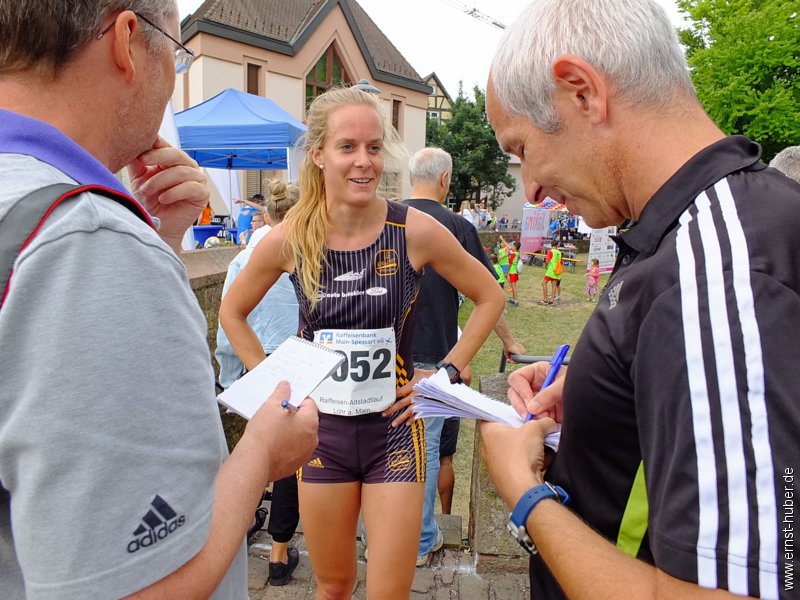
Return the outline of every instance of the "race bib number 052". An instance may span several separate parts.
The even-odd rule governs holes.
[[[332,414],[351,416],[382,411],[390,406],[395,400],[395,334],[392,327],[374,330],[339,330],[331,329],[315,331],[314,341],[327,346],[342,355],[345,359],[339,368],[327,379],[320,384],[311,394],[321,412]]]

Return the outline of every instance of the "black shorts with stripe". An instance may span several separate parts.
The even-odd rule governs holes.
[[[424,420],[415,420],[409,425],[391,426],[394,416],[383,417],[379,412],[356,416],[343,416],[320,413],[319,418],[319,445],[298,474],[300,481],[315,483],[343,483],[359,481],[366,483],[409,482],[424,482],[426,459]]]

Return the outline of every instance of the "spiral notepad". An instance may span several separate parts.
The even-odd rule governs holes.
[[[417,418],[438,417],[454,417],[475,419],[501,423],[514,426],[521,426],[525,422],[512,406],[495,400],[463,384],[451,384],[445,369],[439,369],[434,375],[421,381],[414,386],[415,394],[412,409]],[[560,439],[560,430],[545,437],[545,444],[557,452]]]
[[[318,385],[335,371],[344,360],[342,355],[320,344],[292,336],[285,341],[254,369],[246,374],[218,396],[218,402],[230,410],[249,420],[267,399],[280,381],[285,380],[290,383],[291,389],[290,404],[296,408]]]

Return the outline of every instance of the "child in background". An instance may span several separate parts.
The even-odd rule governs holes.
[[[547,253],[545,261],[546,273],[542,281],[542,286],[543,298],[537,303],[541,305],[554,305],[560,301],[559,285],[563,272],[562,253],[560,248],[552,247]],[[550,296],[548,293],[548,285],[551,289]]]
[[[211,220],[213,216],[213,212],[210,204],[210,200],[207,200],[206,204],[197,220],[197,224],[201,226],[207,225],[211,225]]]
[[[599,266],[599,259],[595,258],[591,260],[591,265],[587,272],[587,283],[584,291],[588,294],[588,300],[591,302],[595,302],[598,294],[598,285],[600,273]]]
[[[508,301],[512,306],[519,306],[519,302],[517,296],[517,283],[519,279],[519,272],[520,256],[519,249],[520,245],[519,242],[513,242],[509,247],[508,257],[509,261],[508,279],[510,287],[511,297]]]
[[[507,275],[509,267],[508,253],[507,244],[504,239],[500,235],[500,242],[498,242],[497,252],[498,260],[498,264],[502,270],[504,276]]]
[[[496,274],[496,278],[501,287],[504,288],[505,282],[505,275],[501,267],[498,263],[498,258],[497,254],[493,253],[489,256]]]

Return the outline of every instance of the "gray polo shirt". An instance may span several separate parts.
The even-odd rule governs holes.
[[[0,356],[2,363],[0,402],[0,592],[3,598],[117,598],[138,591],[178,569],[201,549],[209,534],[216,473],[228,453],[218,415],[204,317],[189,286],[183,264],[155,233],[128,210],[103,197],[83,194],[61,205],[17,260],[8,297],[0,312]],[[0,153],[0,218],[26,193],[49,183],[75,182],[56,168],[28,156]],[[244,544],[213,598],[247,598],[246,548]]]

